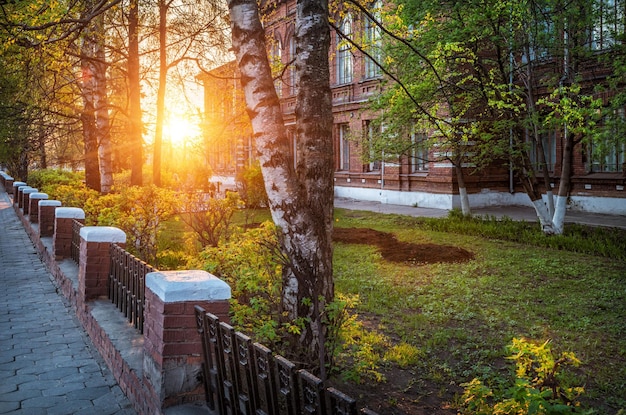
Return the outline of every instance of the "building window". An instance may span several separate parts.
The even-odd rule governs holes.
[[[366,134],[366,150],[369,154],[364,154],[364,156],[367,156],[368,164],[366,165],[367,171],[372,172],[381,170],[381,162],[382,156],[381,154],[377,154],[375,149],[376,147],[375,143],[378,138],[379,140],[380,129],[370,121],[365,121],[364,130]]]
[[[620,172],[624,171],[624,163],[626,163],[626,142],[625,138],[626,132],[626,120],[624,108],[616,111],[611,115],[604,118],[604,128],[602,134],[592,142],[590,146],[591,160],[591,172]]]
[[[279,38],[275,38],[272,45],[271,54],[271,61],[272,71],[273,77],[281,73],[283,69],[282,54],[282,43]],[[279,75],[274,81],[275,89],[277,94],[279,98],[282,97],[282,88],[283,84],[282,80]]]
[[[428,135],[422,132],[413,131],[411,135],[410,169],[411,174],[424,171],[427,171],[429,166],[429,154]]]
[[[539,135],[543,149],[546,163],[548,171],[553,172],[555,167],[556,159],[556,131],[549,131],[547,132],[540,132]],[[543,169],[543,165],[541,163],[540,151],[539,147],[534,139],[530,139],[531,147],[529,154],[531,163],[536,170],[539,171]]]
[[[350,44],[344,37],[351,37],[353,25],[351,14],[347,14],[343,19],[340,26],[341,35],[337,33],[337,51],[336,55],[337,69],[337,84],[344,84],[351,83],[353,78],[353,59]]]
[[[365,25],[364,29],[365,33],[365,50],[372,58],[365,56],[365,78],[369,79],[379,77],[382,73],[379,65],[382,59],[382,42],[381,29],[372,19],[367,16],[364,16]],[[375,19],[379,22],[381,21],[381,10],[382,4],[380,0],[373,3],[371,12]]]
[[[339,124],[339,170],[346,171],[350,171],[350,143],[349,138],[350,130],[348,124]]]
[[[557,36],[553,19],[554,18],[552,9],[546,5],[535,5],[532,12],[535,17],[533,23],[529,25],[526,31],[527,40],[528,44],[528,48],[522,51],[522,62],[525,64],[534,61],[539,61],[550,58],[554,40]]]
[[[290,73],[290,82],[289,89],[290,95],[296,95],[296,69],[295,65],[296,53],[296,45],[295,36],[292,34],[289,39],[289,60],[291,61],[289,75]]]
[[[624,12],[625,0],[596,0],[594,3],[594,10],[595,22],[591,32],[591,48],[594,50],[600,50],[609,48],[615,45],[620,37],[624,32],[624,20],[625,16]]]

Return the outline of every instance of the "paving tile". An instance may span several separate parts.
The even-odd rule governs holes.
[[[4,402],[0,401],[0,414],[5,414],[12,413],[20,408],[20,402],[18,401]]]
[[[7,199],[6,194],[0,192],[0,293],[0,414],[39,415],[85,414],[92,415],[134,415],[135,412],[79,323],[66,301],[53,284],[53,279],[43,264]]]

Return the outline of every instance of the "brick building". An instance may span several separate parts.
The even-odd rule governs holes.
[[[452,164],[437,155],[437,148],[423,148],[416,144],[408,154],[393,158],[372,154],[366,154],[369,137],[376,133],[375,114],[367,109],[366,103],[381,90],[383,75],[371,59],[355,50],[333,30],[331,34],[330,69],[334,123],[333,138],[335,146],[335,196],[397,204],[449,209],[461,206],[456,175]],[[206,112],[206,134],[211,163],[217,174],[232,175],[253,158],[250,126],[246,125],[243,98],[237,84],[235,63],[231,62],[214,70],[210,76],[204,76]],[[592,158],[591,149],[580,145],[575,149],[570,208],[605,213],[626,214],[626,174],[624,141],[620,141],[602,160]],[[266,22],[269,60],[281,76],[274,82],[281,101],[286,128],[295,127],[295,84],[294,73],[289,65],[295,52],[294,32],[295,0],[273,2],[274,9]],[[530,200],[513,178],[504,163],[496,163],[474,173],[471,165],[465,167],[465,179],[471,205],[475,207],[494,205],[530,205]],[[359,32],[366,41],[369,56],[381,57],[380,32],[366,17],[351,13],[347,13],[334,23],[347,35]],[[561,138],[559,131],[544,134],[543,140],[553,187],[557,187],[560,170]],[[590,74],[589,83],[602,82],[604,76],[597,66]],[[423,138],[415,132],[409,139],[414,145]],[[602,45],[591,45],[602,53]]]

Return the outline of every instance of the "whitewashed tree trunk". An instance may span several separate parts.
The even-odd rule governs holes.
[[[94,75],[95,81],[95,105],[96,131],[98,146],[98,156],[100,176],[100,189],[101,193],[109,193],[112,189],[113,184],[112,151],[110,132],[109,103],[107,93],[107,83],[106,74],[107,70],[106,57],[104,47],[104,37],[100,34],[104,33],[104,15],[100,15],[94,19],[95,30],[98,35],[95,45],[95,52],[96,60],[94,66],[95,71]]]
[[[296,47],[297,99],[296,103],[297,171],[289,158],[290,141],[284,126],[281,108],[272,77],[266,51],[264,32],[255,0],[229,0],[229,6],[234,50],[240,71],[247,109],[251,122],[273,220],[281,228],[281,246],[288,260],[283,272],[282,307],[291,320],[303,319],[305,326],[298,340],[301,356],[309,364],[318,365],[323,377],[325,328],[321,316],[326,304],[333,299],[332,257],[333,169],[332,114],[328,60],[329,39],[328,4],[323,0],[297,0]]]
[[[564,229],[564,223],[566,212],[567,200],[571,186],[572,162],[574,142],[574,138],[572,134],[569,134],[567,128],[565,128],[563,142],[563,149],[561,173],[558,194],[556,199],[555,212],[553,218],[556,234],[562,234]]]
[[[81,76],[80,84],[83,103],[83,107],[81,113],[84,153],[85,183],[87,187],[95,190],[100,191],[100,177],[98,157],[98,147],[96,127],[95,104],[96,83],[95,72],[96,74],[95,62],[96,34],[92,27],[88,26],[83,33],[82,42],[80,46],[80,54]],[[89,0],[84,1],[85,13],[90,10],[92,4]]]
[[[461,165],[461,161],[455,162],[455,169],[457,177],[457,181],[459,189],[459,193],[461,205],[462,214],[465,216],[472,216],[468,193],[464,179],[464,173]]]

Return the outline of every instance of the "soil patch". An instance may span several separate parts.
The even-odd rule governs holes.
[[[400,241],[392,234],[367,228],[334,228],[333,233],[333,241],[345,243],[364,244],[377,246],[381,254],[384,259],[392,262],[405,263],[417,265],[421,264],[438,263],[458,263],[470,261],[474,258],[474,254],[464,249],[455,246],[432,244],[417,244]]]

